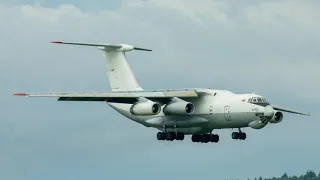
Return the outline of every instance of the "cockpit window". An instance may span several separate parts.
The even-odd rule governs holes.
[[[249,103],[258,104],[269,104],[269,103],[265,98],[261,97],[253,97],[248,100]]]
[[[259,103],[263,103],[261,98],[257,98],[258,102]]]
[[[263,102],[268,104],[269,102],[264,98],[262,98]]]

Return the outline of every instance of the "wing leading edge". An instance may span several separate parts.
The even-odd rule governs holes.
[[[274,104],[271,105],[275,110],[287,112],[290,113],[292,113],[300,115],[304,115],[309,116],[311,115],[308,113],[302,112],[292,109],[281,106]]]
[[[137,101],[140,97],[149,98],[147,99],[158,101],[164,103],[168,102],[171,98],[175,97],[180,98],[187,98],[198,97],[197,91],[193,90],[166,90],[162,91],[127,91],[105,92],[92,92],[88,93],[84,92],[66,93],[15,93],[14,95],[18,96],[35,97],[55,97],[59,101],[98,101],[124,103],[133,103]]]

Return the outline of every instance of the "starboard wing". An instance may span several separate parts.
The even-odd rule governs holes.
[[[271,105],[275,110],[287,112],[290,113],[292,113],[300,115],[303,115],[310,116],[310,114],[305,112],[298,111],[293,109],[288,108],[274,104]]]

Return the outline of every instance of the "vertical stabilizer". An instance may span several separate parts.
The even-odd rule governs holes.
[[[113,51],[109,51],[102,49],[106,62],[107,73],[112,91],[121,91],[142,90],[142,89],[138,83],[133,72],[132,71],[130,66],[127,61],[125,54],[125,52]]]
[[[125,44],[112,45],[110,44],[99,44],[87,43],[65,42],[56,41],[52,43],[65,44],[75,45],[88,46],[93,46],[97,47],[102,51],[106,61],[108,79],[111,87],[112,91],[138,91],[143,89],[141,87],[138,83],[131,68],[126,59],[125,52],[135,50],[148,51],[152,51],[149,49],[140,48]]]

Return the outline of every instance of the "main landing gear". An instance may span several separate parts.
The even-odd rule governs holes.
[[[191,140],[192,138],[192,142],[199,142],[204,143],[213,142],[217,143],[219,140],[219,135],[215,134],[193,134]]]
[[[167,141],[180,140],[180,141],[184,140],[184,133],[180,132],[174,133],[176,132],[158,132],[157,135],[157,139],[159,140],[163,140],[161,141],[165,140]]]
[[[242,132],[239,128],[239,132],[233,132],[231,135],[232,139],[233,139],[237,140],[235,139],[244,140],[246,139],[246,133]]]

